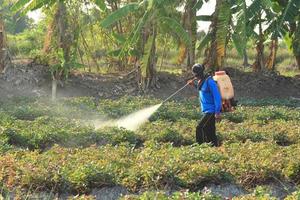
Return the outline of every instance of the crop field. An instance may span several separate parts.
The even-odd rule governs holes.
[[[97,130],[85,122],[99,118],[114,119],[131,113],[142,108],[160,103],[158,99],[135,97],[126,97],[116,100],[101,100],[97,102],[92,97],[65,98],[53,104],[43,99],[31,98],[15,98],[0,102],[0,183],[1,199],[17,198],[24,199],[42,198],[47,199],[56,198],[64,195],[71,199],[95,199],[94,190],[119,186],[126,191],[121,199],[223,199],[222,194],[214,193],[207,186],[214,185],[234,185],[244,192],[233,199],[275,199],[279,197],[268,187],[272,184],[280,184],[284,190],[286,199],[300,199],[300,192],[298,188],[300,182],[300,118],[299,101],[286,99],[286,100],[241,100],[235,112],[224,114],[223,119],[217,126],[217,132],[222,145],[216,148],[208,145],[199,145],[195,143],[195,128],[200,117],[199,106],[197,100],[169,102],[165,104],[144,124],[136,131],[129,131],[122,128],[110,127]]]

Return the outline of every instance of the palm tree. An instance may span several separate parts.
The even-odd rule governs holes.
[[[203,4],[203,0],[186,0],[185,5],[185,7],[183,17],[183,25],[187,31],[191,40],[191,45],[182,51],[182,50],[180,51],[188,55],[187,56],[187,61],[186,70],[189,71],[194,63],[195,63],[195,53],[196,49],[197,33],[197,11],[201,8]],[[185,46],[181,46],[181,48],[186,48]],[[183,60],[183,56],[181,60]]]
[[[134,28],[120,50],[119,56],[122,57],[131,52],[134,48],[143,55],[141,59],[143,77],[145,78],[144,85],[146,89],[156,86],[156,64],[157,60],[156,51],[156,42],[157,34],[167,32],[172,34],[177,39],[179,39],[189,46],[191,44],[189,36],[173,14],[176,10],[177,2],[172,0],[141,0],[140,2],[128,4],[114,12],[103,20],[101,24],[102,27],[107,28],[117,23],[118,21],[131,13],[140,13],[140,17],[136,23]]]
[[[300,1],[296,0],[277,0],[279,5],[282,7],[282,15],[281,22],[284,26],[284,24],[288,27],[289,35],[292,39],[292,46],[293,52],[297,62],[298,67],[300,70],[300,36],[299,38],[300,32]]]

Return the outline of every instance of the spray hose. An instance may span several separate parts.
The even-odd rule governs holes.
[[[189,85],[189,83],[188,83],[181,88],[175,92],[163,101],[162,104],[163,104],[169,100],[174,96],[177,94]]]

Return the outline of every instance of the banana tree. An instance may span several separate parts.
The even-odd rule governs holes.
[[[19,0],[12,6],[12,11],[17,12],[24,14],[30,11],[36,10],[42,8],[49,10],[54,10],[51,22],[48,27],[48,31],[46,35],[43,51],[48,60],[50,67],[50,71],[52,75],[52,100],[55,100],[56,96],[56,92],[57,86],[58,81],[64,77],[67,77],[71,67],[77,66],[75,60],[76,60],[76,56],[78,37],[78,31],[71,29],[69,25],[70,23],[68,19],[68,9],[67,5],[73,1],[71,0]],[[91,1],[100,8],[103,8],[104,0],[96,0]]]
[[[191,41],[191,45],[188,47],[182,44],[180,47],[180,55],[181,64],[186,56],[187,56],[187,63],[185,71],[190,71],[190,70],[192,66],[195,62],[195,57],[197,37],[197,12],[202,6],[204,2],[204,0],[187,0],[183,3],[185,3],[184,8],[184,12],[182,18],[182,22],[184,27],[187,31],[190,37]],[[206,3],[209,0],[205,0]]]
[[[226,56],[226,50],[228,42],[232,40],[234,45],[238,51],[240,55],[244,56],[244,63],[247,64],[247,57],[246,49],[247,41],[249,37],[249,28],[247,24],[248,22],[248,18],[246,0],[239,0],[235,1],[231,0],[220,0],[216,2],[215,12],[211,15],[201,15],[197,16],[197,20],[202,21],[207,21],[211,22],[211,24],[208,32],[202,39],[199,43],[198,50],[200,52],[204,50],[205,59],[204,60],[204,64],[213,71],[221,69],[223,66],[224,60]],[[232,18],[235,17],[235,20]]]
[[[233,39],[234,43],[240,54],[242,54],[243,47],[245,47],[240,45],[249,38],[253,38],[257,41],[256,45],[257,54],[255,62],[253,65],[253,71],[270,70],[275,70],[276,59],[278,47],[278,42],[280,38],[284,38],[288,35],[293,38],[294,42],[297,38],[297,25],[296,20],[299,15],[299,6],[300,2],[296,0],[254,0],[250,6],[243,11],[243,17],[238,17],[237,28],[235,34],[233,35]],[[264,44],[267,39],[270,39],[270,52],[269,56],[265,58],[264,53]],[[258,33],[253,30],[258,27]],[[240,37],[246,33],[246,37]],[[293,48],[294,52],[298,48]]]
[[[157,34],[168,32],[176,38],[180,40],[189,46],[191,43],[189,36],[172,13],[176,11],[177,2],[172,0],[143,0],[136,3],[131,3],[126,5],[114,12],[103,20],[100,25],[104,28],[109,28],[131,13],[139,13],[140,16],[131,32],[122,46],[118,57],[123,57],[134,49],[139,52],[141,52],[142,57],[140,57],[142,68],[142,74],[144,78],[144,83],[145,89],[156,86],[156,64],[157,60],[156,51],[156,42]]]
[[[200,20],[207,21],[211,21],[211,25],[207,34],[200,43],[199,48],[200,51],[203,47],[208,46],[205,51],[205,56],[204,65],[209,68],[213,71],[218,70],[222,68],[224,60],[226,53],[226,47],[228,43],[230,34],[230,29],[232,24],[233,8],[235,4],[231,1],[227,0],[220,0],[216,2],[215,11],[212,16],[207,16],[203,15],[196,17]]]
[[[282,12],[281,24],[287,27],[289,33],[285,36],[292,38],[292,44],[291,46],[293,50],[294,55],[296,59],[299,70],[300,68],[300,36],[299,38],[300,32],[300,1],[296,0],[276,0],[276,1],[281,8]]]

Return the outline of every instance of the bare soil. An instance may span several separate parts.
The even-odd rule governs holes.
[[[68,97],[91,96],[98,98],[107,98],[114,99],[126,95],[145,95],[152,96],[163,99],[167,97],[185,84],[188,76],[181,76],[162,72],[158,73],[158,88],[153,89],[146,92],[140,92],[135,79],[134,74],[126,75],[99,75],[87,73],[79,73],[74,72],[69,76],[68,80],[60,82],[58,89],[58,97]],[[273,72],[256,73],[244,72],[235,69],[229,68],[227,70],[231,77],[234,85],[236,98],[252,98],[256,99],[267,98],[290,98],[288,97],[300,98],[300,76],[290,77],[286,77]],[[42,65],[30,64],[25,65],[19,64],[7,69],[4,74],[0,74],[0,91],[1,97],[24,96],[46,96],[50,97],[51,91],[51,78],[47,67]],[[189,86],[175,97],[177,99],[188,98],[192,98],[197,96],[197,92]]]

